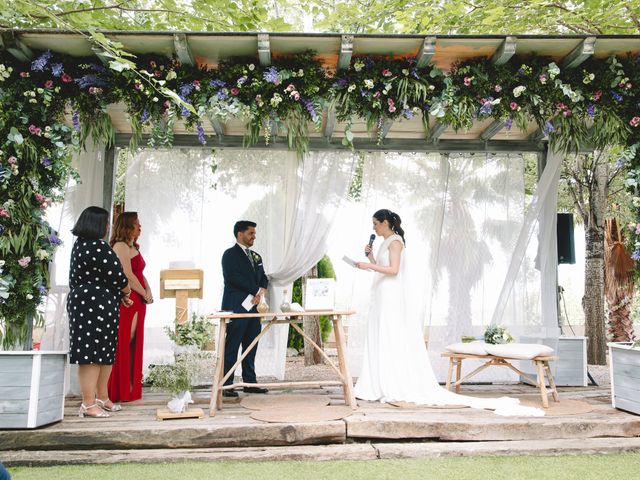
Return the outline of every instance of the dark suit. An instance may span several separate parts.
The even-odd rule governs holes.
[[[244,250],[237,244],[224,252],[222,259],[222,266],[224,281],[224,290],[221,308],[225,311],[232,311],[236,313],[248,313],[241,305],[249,294],[255,295],[260,288],[267,288],[268,282],[260,255],[252,251],[251,252],[255,259],[253,265]],[[225,342],[224,371],[225,375],[236,362],[240,345],[244,351],[262,330],[259,317],[232,320],[228,325]],[[257,349],[253,349],[242,362],[242,374],[244,383],[257,383],[254,364]],[[233,375],[231,375],[224,385],[233,384]],[[256,305],[249,312],[257,312]]]

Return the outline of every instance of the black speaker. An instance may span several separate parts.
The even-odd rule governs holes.
[[[561,264],[575,264],[574,226],[573,218],[573,214],[569,213],[557,213],[557,241],[558,263]]]

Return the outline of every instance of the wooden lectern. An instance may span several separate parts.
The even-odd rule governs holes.
[[[169,269],[160,271],[160,298],[176,298],[176,323],[185,323],[188,319],[187,315],[188,311],[188,298],[203,298],[203,270],[199,269]]]

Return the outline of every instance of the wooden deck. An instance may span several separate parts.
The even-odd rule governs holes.
[[[277,459],[368,459],[424,456],[599,453],[629,451],[640,452],[640,417],[611,408],[608,387],[560,387],[560,398],[579,399],[592,405],[594,411],[579,415],[533,417],[500,417],[489,411],[469,409],[449,409],[400,408],[384,404],[361,402],[358,410],[343,420],[312,423],[266,423],[249,418],[251,412],[236,402],[225,402],[225,408],[212,418],[159,421],[155,419],[156,408],[163,407],[168,399],[166,395],[145,391],[143,400],[125,405],[122,411],[105,420],[77,418],[78,398],[67,398],[65,421],[35,430],[8,430],[0,432],[0,459],[7,465],[45,465],[66,463],[164,462],[169,461],[239,459],[246,460]],[[480,396],[517,396],[524,399],[537,397],[536,389],[526,385],[472,385],[463,387],[462,393]],[[328,396],[332,404],[344,405],[341,389],[333,388],[287,391],[288,394],[319,394]],[[201,390],[195,393],[196,406],[208,413],[209,391]]]

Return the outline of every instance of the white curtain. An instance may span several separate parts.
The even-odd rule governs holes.
[[[560,157],[551,154],[537,191],[527,206],[524,188],[524,161],[522,155],[393,153],[376,153],[366,155],[364,166],[363,199],[351,205],[351,213],[361,215],[362,221],[346,220],[341,227],[358,241],[349,246],[354,255],[359,255],[371,230],[371,216],[378,209],[389,208],[401,216],[406,234],[407,247],[405,253],[410,266],[415,312],[422,317],[432,363],[440,380],[444,380],[447,364],[439,357],[445,345],[459,341],[462,335],[480,336],[491,322],[506,326],[516,336],[544,336],[557,331],[555,311],[555,191]],[[347,283],[338,290],[349,290],[352,298],[344,298],[345,305],[367,313],[368,273],[348,269],[339,264],[338,275]],[[349,327],[350,366],[354,375],[358,374],[366,317],[358,314]],[[516,378],[506,369],[487,369],[476,380],[510,380]]]
[[[145,335],[145,365],[171,361],[172,348],[162,328],[173,323],[175,316],[175,303],[173,299],[159,300],[159,272],[174,262],[186,262],[204,270],[204,299],[190,301],[191,311],[203,314],[219,310],[222,296],[223,282],[220,260],[224,251],[234,244],[233,225],[239,219],[253,220],[258,224],[255,250],[263,256],[267,273],[271,279],[268,301],[274,311],[282,301],[282,290],[292,283],[322,257],[326,249],[325,242],[335,215],[346,195],[354,159],[350,153],[340,152],[311,153],[301,163],[293,151],[223,150],[212,153],[203,150],[175,149],[167,151],[145,150],[129,159],[126,177],[126,210],[138,211],[142,227],[141,250],[147,263],[145,273],[158,299],[147,311]],[[283,378],[288,330],[286,326],[272,329],[259,343],[256,362],[257,375]]]

